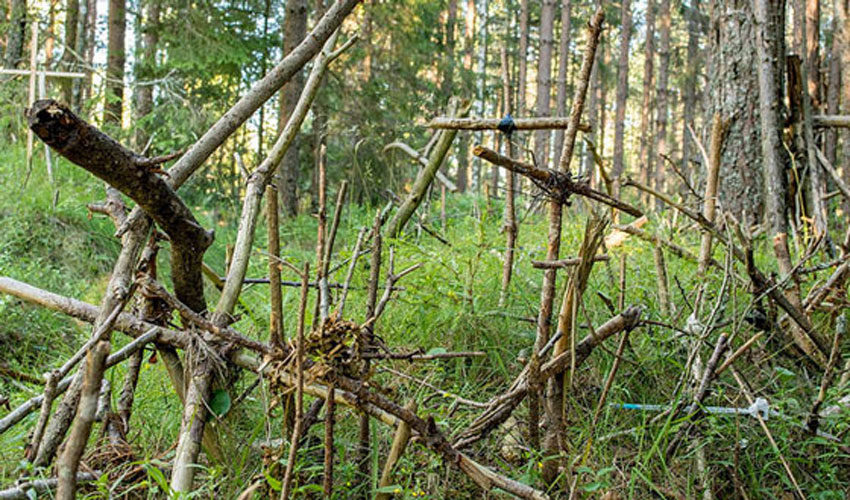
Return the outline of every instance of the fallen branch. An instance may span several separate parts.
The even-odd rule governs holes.
[[[581,262],[581,258],[569,258],[565,259],[546,261],[548,260],[540,261],[532,261],[532,267],[536,269],[561,269],[576,266]],[[608,255],[597,255],[592,258],[594,262],[608,261],[611,257]]]
[[[638,209],[609,195],[593,189],[585,182],[577,182],[567,173],[545,168],[541,168],[510,158],[478,144],[473,151],[474,155],[491,163],[528,178],[544,191],[549,198],[562,204],[566,204],[571,194],[577,194],[620,210],[636,217],[640,217],[644,214]]]
[[[529,365],[523,371],[506,392],[491,399],[488,409],[481,415],[465,430],[458,437],[454,444],[458,448],[463,448],[482,439],[505,421],[522,401],[528,393],[529,389],[528,381]],[[610,319],[576,345],[575,350],[575,365],[577,369],[587,359],[595,347],[599,345],[608,338],[620,332],[634,329],[639,323],[642,310],[636,306],[630,306],[626,310]],[[571,365],[571,352],[567,351],[540,366],[540,377],[539,381],[541,385],[549,378],[557,374],[562,373]]]
[[[33,493],[37,496],[47,493],[55,489],[59,481],[58,477],[45,479],[26,481],[1,491],[0,492],[0,500],[28,500],[33,497]],[[76,475],[76,482],[80,483],[85,482],[91,482],[97,480],[102,474],[100,471],[81,473]]]

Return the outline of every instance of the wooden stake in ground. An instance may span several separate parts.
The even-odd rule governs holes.
[[[281,500],[289,500],[291,493],[291,485],[295,462],[303,425],[304,361],[304,328],[306,312],[310,262],[305,262],[302,277],[302,282],[297,331],[296,350],[296,371],[297,375],[295,405],[295,423],[291,438],[288,458],[281,490]]]
[[[506,244],[499,302],[499,307],[505,307],[509,292],[518,228],[515,215],[515,188],[516,175],[512,172],[507,172],[505,183],[506,187],[504,213],[503,219],[504,223],[503,227],[506,235]],[[512,111],[510,78],[507,52],[504,47],[501,52],[502,70],[502,81],[503,87],[502,92],[505,111],[505,115],[510,115]],[[512,131],[507,131],[505,140],[508,157],[516,157],[512,140]]]
[[[411,434],[410,426],[402,420],[399,424],[394,435],[390,451],[385,462],[381,477],[378,484],[378,488],[386,488],[392,484],[392,473],[395,466],[403,454],[409,441]],[[390,500],[391,494],[386,492],[382,492],[375,495],[375,500]],[[417,405],[415,401],[410,401],[405,407],[405,409],[415,414],[417,410]]]
[[[602,9],[598,8],[589,25],[587,43],[581,69],[575,89],[569,124],[565,134],[565,140],[558,170],[562,172],[569,172],[569,166],[572,159],[576,138],[587,92],[589,80],[604,17]],[[548,341],[555,287],[556,270],[552,269],[544,272],[537,332],[534,347],[535,356]],[[559,258],[562,215],[562,203],[551,201],[549,205],[549,227],[546,260],[555,260]],[[558,474],[554,461],[548,461],[550,468],[544,468],[544,479],[550,484]],[[539,373],[530,373],[529,380],[539,381]],[[529,426],[537,427],[538,422],[529,420]],[[537,396],[533,393],[532,398]]]

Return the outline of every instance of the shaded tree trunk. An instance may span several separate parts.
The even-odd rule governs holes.
[[[85,76],[80,94],[81,105],[90,99],[92,90],[92,64],[93,66],[96,32],[97,8],[97,0],[87,0],[84,37],[81,53],[83,54],[85,66]]]
[[[563,0],[561,7],[561,31],[559,45],[559,53],[557,82],[556,111],[558,116],[565,116],[566,112],[567,88],[567,76],[570,57],[571,25],[571,0]],[[554,135],[554,165],[560,164],[560,157],[562,153],[564,138],[564,129],[556,129]]]
[[[840,61],[842,48],[841,43],[840,29],[838,17],[838,3],[842,0],[833,0],[834,10],[832,27],[833,35],[828,64],[828,73],[826,99],[827,114],[832,115],[838,115],[840,112],[841,72],[841,65]],[[837,163],[837,150],[838,130],[834,128],[830,128],[825,131],[824,144],[824,153],[831,164],[835,166]]]
[[[659,23],[658,70],[658,84],[656,92],[656,141],[657,153],[654,158],[654,179],[655,189],[660,192],[665,192],[665,157],[669,154],[667,140],[668,106],[668,83],[670,48],[671,15],[670,10],[670,0],[661,0],[658,19]],[[660,201],[655,197],[656,209],[661,207]]]
[[[280,207],[284,214],[291,217],[297,215],[298,209],[297,187],[300,170],[299,155],[300,138],[296,138],[277,167],[277,181],[280,197]],[[283,51],[284,57],[306,37],[307,12],[307,5],[306,0],[287,0],[283,31]],[[292,113],[304,86],[303,71],[299,71],[282,89],[280,95],[279,130],[282,130]]]
[[[688,33],[687,56],[687,66],[685,76],[683,94],[684,92],[682,135],[682,154],[681,171],[686,176],[690,176],[690,164],[692,139],[688,129],[689,124],[696,132],[697,128],[695,122],[697,97],[696,95],[697,77],[700,66],[699,41],[700,30],[699,23],[699,0],[692,0],[690,5],[687,9]]]
[[[27,6],[25,0],[12,0],[9,9],[10,15],[9,26],[4,57],[4,65],[6,68],[13,69],[22,61],[23,51],[27,20]]]
[[[445,64],[445,70],[441,85],[442,99],[447,99],[452,94],[454,74],[455,48],[455,27],[457,19],[457,0],[449,0],[447,18],[445,30],[446,30],[446,52],[447,60]]]
[[[107,68],[106,101],[104,108],[104,124],[111,123],[121,127],[122,120],[124,84],[123,86],[125,58],[126,9],[125,0],[109,0],[108,24]]]
[[[550,116],[550,108],[551,75],[554,19],[555,11],[555,0],[543,0],[541,9],[540,28],[540,42],[538,68],[536,107],[536,116]],[[548,165],[549,156],[548,151],[550,131],[546,130],[537,130],[535,134],[534,154],[536,163],[541,166]]]
[[[142,40],[141,60],[136,62],[136,82],[153,79],[156,64],[156,54],[158,42],[158,28],[161,2],[154,0],[145,0],[144,5],[144,17],[141,26],[143,31]],[[137,85],[134,93],[135,101],[135,117],[134,124],[136,128],[135,139],[136,147],[140,151],[145,147],[149,139],[149,135],[144,124],[140,124],[140,120],[150,114],[153,109],[153,85]]]
[[[807,73],[807,89],[811,98],[812,105],[812,109],[819,109],[822,104],[820,89],[820,59],[819,40],[820,18],[820,0],[805,0],[805,22],[806,26],[805,33],[806,67]]]
[[[615,104],[614,143],[612,177],[616,179],[624,173],[624,142],[626,103],[628,95],[628,85],[629,51],[631,31],[631,17],[630,0],[621,0],[621,22],[620,45],[618,58],[617,81]],[[619,191],[619,183],[615,182],[615,197]]]
[[[759,91],[757,73],[753,70],[758,64],[754,43],[755,37],[750,0],[722,0],[714,3],[711,20],[708,52],[713,60],[706,93],[708,98],[707,107],[708,116],[718,113],[731,120],[721,160],[719,195],[724,202],[723,209],[731,211],[740,221],[746,211],[751,222],[762,214],[764,206],[764,186],[761,161],[762,157],[758,102]],[[776,60],[785,60],[779,54],[775,54]]]
[[[67,0],[65,8],[65,33],[64,46],[61,61],[63,70],[67,71],[71,71],[75,65],[74,62],[75,58],[71,51],[77,48],[77,33],[79,13],[79,0]],[[74,79],[63,78],[59,81],[61,88],[62,98],[65,103],[73,108],[74,101],[73,96],[73,85]]]
[[[516,112],[518,116],[526,116],[527,72],[528,32],[529,9],[528,4],[528,0],[520,0],[519,35],[519,45],[517,83],[518,88]],[[569,5],[569,0],[566,0],[564,4]]]
[[[841,111],[846,114],[850,114],[850,0],[836,0],[836,16],[837,20],[836,43],[839,47],[840,57],[841,81],[845,83],[841,88],[840,96],[841,106]],[[842,173],[845,183],[850,184],[850,130],[844,129],[842,133],[843,137],[842,144]],[[843,203],[844,215],[850,214],[850,200],[845,199]]]
[[[642,173],[641,178],[645,186],[649,185],[652,178],[652,165],[651,161],[653,148],[651,132],[651,115],[652,93],[654,78],[655,32],[655,0],[647,0],[646,15],[645,53],[643,79],[642,100],[640,123],[640,134],[639,167]]]
[[[489,0],[479,0],[478,7],[478,35],[477,72],[478,76],[477,87],[477,111],[480,117],[486,113],[485,99],[487,51],[488,37]],[[481,179],[481,160],[476,157],[473,178],[473,182],[477,193],[480,192],[482,184]],[[483,133],[479,132],[476,135],[476,140],[479,144],[483,143]]]

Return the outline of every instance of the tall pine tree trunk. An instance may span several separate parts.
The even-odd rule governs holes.
[[[820,59],[819,40],[820,18],[820,0],[805,0],[805,21],[806,25],[805,34],[806,67],[807,73],[807,89],[811,98],[812,105],[812,109],[816,110],[820,108],[822,103],[820,88]]]
[[[284,214],[291,217],[296,215],[298,211],[297,185],[300,171],[299,154],[300,138],[296,137],[294,142],[287,151],[277,168],[277,180],[280,196],[280,207]],[[287,0],[284,23],[283,44],[283,51],[284,57],[306,37],[307,12],[307,5],[306,0]],[[292,113],[302,92],[304,84],[303,71],[299,71],[282,89],[280,95],[279,130],[282,130]]]
[[[478,33],[477,74],[478,78],[477,83],[477,109],[479,116],[484,116],[486,112],[485,100],[487,51],[488,45],[488,24],[489,0],[478,0]],[[473,184],[475,185],[476,193],[480,193],[482,184],[481,173],[481,160],[476,157],[474,164]],[[476,135],[476,140],[479,144],[483,143],[483,133],[479,131]]]
[[[63,71],[71,71],[74,66],[74,58],[72,51],[76,49],[77,45],[77,34],[79,11],[79,0],[67,0],[65,8],[65,36],[61,62]],[[73,79],[67,78],[61,78],[60,82],[62,97],[63,101],[69,106],[73,106]]]
[[[644,53],[645,53],[643,78],[642,101],[640,121],[640,134],[639,167],[641,171],[641,179],[644,185],[649,185],[652,178],[652,168],[653,148],[651,130],[651,116],[652,94],[654,78],[655,32],[655,0],[647,0],[646,14],[645,43]]]
[[[158,42],[158,28],[161,2],[154,0],[145,0],[143,5],[144,9],[143,23],[141,25],[143,31],[142,40],[141,60],[136,62],[136,81],[153,80],[156,64],[156,54]],[[137,150],[141,151],[146,145],[149,139],[149,135],[145,129],[144,124],[140,124],[140,120],[150,114],[153,109],[153,84],[136,85],[135,94],[135,122],[136,130],[135,139]]]
[[[751,20],[752,13],[751,0],[721,0],[714,3],[712,13],[708,52],[713,60],[706,91],[709,100],[707,112],[709,117],[718,112],[725,119],[731,120],[721,160],[719,195],[724,202],[724,209],[731,211],[740,221],[745,211],[752,223],[764,212],[764,189],[761,148],[758,74],[753,69],[757,67],[754,25]],[[785,59],[776,54],[778,62]]]
[[[631,17],[630,0],[621,0],[621,20],[620,47],[618,56],[617,81],[615,104],[614,143],[612,177],[617,179],[624,173],[624,141],[626,106],[628,90],[629,51],[631,31]],[[619,191],[619,182],[615,182],[615,196]]]
[[[658,79],[656,107],[656,141],[657,153],[654,158],[654,179],[655,189],[660,192],[665,192],[665,158],[669,153],[667,135],[668,111],[668,75],[670,51],[670,39],[671,23],[670,0],[661,0],[658,17],[659,24],[658,69]],[[660,202],[656,197],[656,209],[660,208]]]
[[[14,69],[22,61],[24,42],[26,32],[27,16],[27,6],[25,0],[11,0],[9,8],[10,16],[4,59],[4,66],[9,69]]]
[[[540,28],[540,42],[538,66],[536,109],[536,116],[550,116],[551,75],[554,19],[555,11],[555,0],[543,0],[541,9]],[[541,166],[549,166],[548,150],[550,131],[546,130],[537,130],[535,134],[534,154],[536,163]]]
[[[97,0],[87,0],[85,27],[83,31],[84,35],[82,50],[85,66],[85,76],[80,94],[81,106],[87,102],[91,97],[92,93],[93,75],[92,69],[94,58],[94,53],[96,42]]]
[[[517,104],[515,113],[522,117],[527,115],[526,103],[527,83],[527,65],[528,43],[528,29],[529,13],[528,0],[520,0],[519,37],[518,72],[517,76],[518,82]],[[569,0],[564,1],[568,5]]]
[[[833,34],[829,57],[826,100],[827,114],[836,115],[840,113],[840,107],[839,107],[841,87],[841,67],[840,60],[841,56],[840,29],[837,11],[840,0],[833,0],[833,15],[832,30]],[[832,165],[836,165],[838,132],[835,128],[830,128],[825,131],[824,144],[824,153]]]
[[[850,0],[836,0],[837,31],[836,35],[840,53],[841,81],[844,83],[841,88],[841,111],[846,114],[850,114]],[[843,133],[841,161],[843,180],[850,185],[850,130],[844,128]],[[848,217],[850,213],[850,200],[845,199],[843,203],[844,217]]]
[[[559,44],[558,61],[556,105],[556,112],[558,116],[566,116],[567,84],[567,78],[570,55],[571,27],[571,0],[563,0],[561,7],[561,31]],[[564,141],[564,129],[557,129],[554,134],[553,149],[554,165],[559,165]]]
[[[700,32],[699,23],[699,0],[691,0],[691,5],[687,7],[688,42],[687,47],[687,64],[683,91],[684,95],[682,135],[682,152],[681,171],[685,176],[690,177],[690,161],[692,149],[692,138],[688,129],[690,125],[696,132],[697,128],[694,122],[696,114],[695,110],[697,101],[696,90],[700,59],[699,50],[699,36]]]
[[[125,54],[126,9],[125,0],[109,0],[108,21],[107,70],[106,97],[106,103],[104,107],[104,123],[111,123],[121,127],[124,97],[124,87],[123,82],[124,76]]]

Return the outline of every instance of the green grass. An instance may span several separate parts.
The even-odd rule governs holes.
[[[514,318],[536,316],[542,274],[530,262],[545,257],[546,216],[531,213],[520,228],[516,266],[508,307],[498,307],[504,237],[499,233],[501,208],[497,203],[489,216],[481,199],[482,218],[474,218],[472,196],[451,196],[447,228],[441,231],[451,246],[413,230],[392,244],[396,247],[396,271],[419,262],[423,267],[398,283],[406,289],[399,293],[377,325],[377,334],[395,349],[483,350],[487,357],[414,364],[396,361],[388,365],[467,398],[482,401],[503,392],[523,367],[519,357],[533,344],[535,325]],[[56,167],[56,186],[49,185],[39,151],[29,183],[23,188],[24,164],[21,144],[0,151],[0,182],[9,194],[0,200],[0,273],[67,296],[98,304],[119,247],[111,222],[99,216],[89,217],[85,205],[102,199],[102,184],[61,159]],[[651,414],[604,408],[585,462],[579,469],[579,486],[591,498],[613,488],[624,497],[639,498],[674,491],[691,498],[701,495],[694,450],[684,446],[672,461],[663,460],[664,451],[679,423],[645,426]],[[778,354],[783,341],[769,338],[737,365],[751,385],[791,420],[770,419],[770,429],[804,490],[814,498],[843,498],[850,483],[850,458],[824,439],[805,437],[793,423],[803,420],[821,380],[786,354]],[[708,417],[695,441],[705,452],[718,498],[735,497],[742,488],[750,498],[777,498],[792,489],[778,456],[755,421],[747,418]],[[35,375],[57,366],[85,340],[90,327],[7,296],[0,296],[0,344],[5,350],[4,363],[16,370]],[[280,407],[263,417],[272,395],[257,389],[217,425],[228,456],[224,464],[205,463],[196,497],[232,498],[264,472],[261,456],[249,446],[253,441],[280,435]],[[143,364],[129,435],[135,458],[147,471],[135,492],[158,498],[180,422],[180,407],[161,362]],[[666,403],[672,398],[692,341],[671,329],[648,327],[635,331],[608,398],[609,402]],[[651,247],[633,237],[611,252],[611,262],[597,264],[589,281],[581,323],[600,324],[611,316],[598,294],[617,300],[617,262],[624,253],[628,260],[626,303],[644,306],[645,317],[682,326],[690,310],[673,317],[660,310]],[[479,498],[479,493],[468,480],[418,444],[413,444],[400,462],[394,480],[402,498]],[[591,432],[589,421],[612,363],[617,341],[611,340],[575,373],[576,388],[568,394],[567,434],[571,459],[583,452]],[[379,371],[373,379],[398,401],[418,400],[420,415],[432,415],[448,436],[460,431],[479,413],[425,388]],[[372,486],[358,479],[352,460],[357,437],[356,414],[348,408],[338,408],[336,498],[346,498]],[[193,208],[205,227],[216,227],[216,241],[206,254],[206,262],[223,275],[226,245],[234,243],[238,207],[213,207],[201,201]],[[515,478],[539,485],[539,454],[524,452],[519,462],[509,463],[498,454],[503,433],[497,432],[472,450],[474,456]],[[282,223],[283,258],[297,264],[314,259],[315,218],[306,215]],[[269,310],[266,285],[246,286],[236,327],[247,335],[265,339]],[[32,416],[0,437],[0,479],[5,485],[21,474],[24,443],[36,417]],[[701,285],[695,265],[667,254],[671,298],[677,312],[693,301],[692,292]],[[321,481],[320,425],[298,456],[298,490],[305,495]],[[370,225],[378,207],[347,206],[335,247],[338,260],[349,256],[358,228]],[[566,211],[562,256],[575,256],[581,242],[586,215],[577,203]],[[359,260],[345,316],[354,321],[364,321],[368,258]],[[747,406],[729,373],[717,380],[708,404]],[[720,320],[739,318],[751,299],[737,283],[720,311]],[[692,229],[673,231],[652,223],[647,230],[661,232],[681,245],[696,250],[700,233]],[[284,332],[295,332],[298,289],[284,289]],[[390,446],[391,430],[376,424],[372,459],[380,466]],[[3,379],[0,389],[16,405],[40,389]],[[717,297],[723,274],[714,269],[709,273],[704,320]],[[840,416],[824,422],[824,430],[839,435],[850,427],[847,409]],[[254,379],[243,372],[227,390],[235,399]],[[266,276],[266,260],[259,252],[247,272],[250,277]],[[107,373],[116,399],[125,369],[117,367]],[[759,264],[768,271],[772,263],[762,241],[757,241]],[[119,491],[129,484],[101,484],[90,495],[105,498],[110,487]],[[433,202],[428,224],[439,228],[439,205]],[[167,248],[160,255],[163,282],[168,282]],[[254,243],[258,251],[265,249],[265,228],[259,229]],[[745,324],[733,344],[738,345],[753,333]],[[832,388],[826,404],[833,402],[846,388]],[[218,293],[210,286],[205,293],[212,307]],[[831,321],[824,317],[815,323],[829,333]],[[527,412],[523,405],[514,415],[523,422]],[[330,279],[338,282],[344,279],[345,267]],[[635,428],[633,432],[606,439],[608,435]],[[113,336],[117,346],[127,341],[122,335]],[[705,360],[711,352],[711,345],[700,350]],[[52,208],[55,188],[59,190],[58,204]],[[283,279],[298,279],[287,270]],[[725,258],[720,248],[714,258]],[[563,272],[557,290],[563,290]]]

